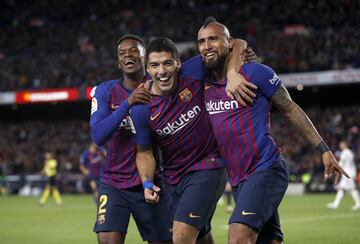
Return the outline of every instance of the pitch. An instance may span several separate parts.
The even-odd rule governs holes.
[[[97,243],[96,236],[92,231],[96,208],[90,195],[65,195],[63,200],[64,204],[58,207],[50,199],[46,206],[38,206],[36,198],[11,196],[0,197],[0,243],[12,244],[29,243],[51,243],[55,244],[72,243]],[[317,195],[293,196],[286,196],[281,205],[280,211],[282,227],[285,233],[285,243],[295,244],[300,243],[360,243],[360,211],[351,211],[352,201],[350,196],[346,196],[337,210],[327,209],[325,204],[333,200],[334,195],[324,194]],[[213,232],[218,244],[227,243],[227,220],[229,216],[225,206],[218,206],[213,221]],[[130,222],[129,230],[126,243],[134,244],[143,243],[137,232],[134,222]]]

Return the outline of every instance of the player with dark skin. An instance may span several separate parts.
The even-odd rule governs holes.
[[[144,60],[145,48],[140,42],[134,39],[128,38],[119,43],[117,55],[118,57],[117,64],[118,62],[118,67],[123,73],[123,78],[122,85],[129,90],[133,91],[128,98],[128,102],[130,106],[137,103],[147,103],[151,98],[151,93],[147,90],[143,80],[145,73]],[[97,234],[98,242],[102,244],[123,244],[125,240],[126,233],[122,233],[117,231],[108,231],[104,232],[98,232]],[[168,243],[166,242],[148,242],[153,244],[160,243]]]

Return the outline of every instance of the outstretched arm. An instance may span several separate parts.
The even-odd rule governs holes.
[[[256,95],[252,90],[257,89],[256,85],[249,82],[239,73],[240,68],[244,63],[244,55],[249,53],[250,57],[250,61],[256,58],[256,54],[254,57],[252,50],[247,48],[247,42],[241,39],[234,39],[234,46],[230,54],[230,55],[227,67],[227,81],[226,92],[229,97],[233,99],[235,98],[241,105],[246,106],[246,101],[252,103],[253,99]],[[248,56],[245,60],[249,60]]]
[[[323,161],[325,168],[324,175],[326,180],[333,176],[335,173],[335,184],[338,184],[341,174],[342,174],[349,178],[349,175],[340,167],[335,158],[333,154],[329,148],[323,140],[310,120],[302,109],[294,102],[292,100],[286,88],[282,85],[280,85],[276,92],[271,98],[271,99],[274,104],[287,118],[306,139],[321,152]]]

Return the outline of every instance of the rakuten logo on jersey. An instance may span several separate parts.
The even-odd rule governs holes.
[[[161,129],[157,129],[156,131],[160,137],[161,136],[172,135],[176,133],[183,128],[188,124],[199,114],[200,114],[201,110],[199,106],[195,106],[190,110],[185,113],[181,114],[176,120],[172,122],[168,122],[165,127]]]
[[[206,102],[206,108],[210,115],[215,114],[222,113],[231,110],[238,109],[239,107],[239,105],[237,101],[236,100],[226,101],[222,101],[222,100],[214,102],[215,101],[210,100],[209,102]]]

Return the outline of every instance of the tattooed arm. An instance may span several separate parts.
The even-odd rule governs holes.
[[[286,88],[282,84],[271,98],[274,105],[278,108],[281,113],[287,117],[287,118],[296,128],[312,145],[316,147],[318,145],[323,141],[321,137],[310,120],[302,109],[294,102],[292,100]]]
[[[319,134],[314,126],[308,117],[302,109],[294,102],[292,100],[286,88],[281,84],[278,89],[275,93],[271,98],[272,102],[287,118],[306,139],[322,153],[322,158],[325,168],[325,179],[331,178],[334,173],[336,176],[335,183],[339,183],[338,182],[342,173],[349,178],[348,174],[339,166],[334,156]]]

